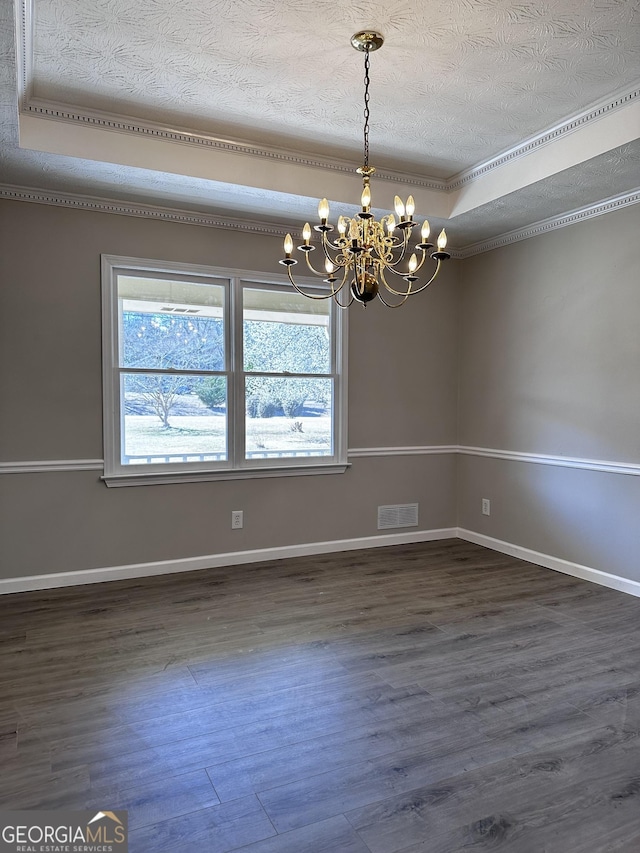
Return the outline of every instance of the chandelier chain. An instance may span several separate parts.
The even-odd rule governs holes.
[[[369,89],[370,79],[369,75],[370,61],[370,52],[368,46],[365,52],[365,61],[364,66],[365,70],[364,79],[365,88],[364,91],[364,166],[368,168],[369,162],[369,119],[370,115],[369,104]]]

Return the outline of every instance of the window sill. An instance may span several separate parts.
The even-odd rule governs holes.
[[[101,478],[109,488],[116,487],[159,485],[165,485],[173,483],[187,483],[244,479],[252,479],[297,476],[334,474],[342,474],[350,467],[350,463],[332,463],[315,465],[261,468],[252,468],[200,471],[176,471],[170,472],[118,474],[106,475]]]

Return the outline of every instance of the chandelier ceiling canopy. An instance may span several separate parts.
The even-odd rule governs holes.
[[[297,247],[303,254],[309,270],[330,285],[330,292],[325,295],[306,293],[294,280],[292,268],[298,261],[292,257],[294,245],[291,234],[287,234],[284,241],[285,257],[279,262],[286,266],[290,282],[298,292],[312,299],[334,299],[340,308],[347,308],[355,301],[364,306],[377,297],[385,306],[392,308],[400,307],[412,296],[423,291],[438,275],[442,262],[451,257],[446,251],[447,238],[444,228],[439,234],[436,246],[429,242],[430,228],[427,219],[421,224],[419,241],[411,247],[412,232],[418,223],[413,220],[415,202],[411,194],[404,203],[396,194],[394,201],[395,213],[387,214],[377,221],[371,210],[371,195],[370,180],[376,168],[369,165],[369,119],[370,53],[380,48],[384,41],[382,34],[367,29],[352,35],[351,46],[364,53],[364,146],[363,165],[355,171],[362,176],[361,208],[353,217],[339,216],[337,223],[337,237],[333,237],[334,226],[329,223],[329,203],[325,197],[318,205],[319,224],[313,227],[319,234],[324,257],[324,271],[318,270],[311,264],[310,255],[315,248],[311,243],[312,229],[306,222],[302,230],[303,244]],[[419,274],[427,262],[427,257],[434,262],[429,279],[419,283]]]

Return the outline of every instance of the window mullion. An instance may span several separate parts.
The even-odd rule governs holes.
[[[233,387],[231,411],[230,440],[234,447],[230,452],[232,467],[239,468],[244,458],[245,450],[244,391],[243,354],[243,330],[242,287],[239,277],[232,277],[230,287],[230,356],[231,382]]]

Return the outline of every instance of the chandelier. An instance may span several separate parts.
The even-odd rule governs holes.
[[[364,53],[364,164],[355,171],[362,176],[361,208],[353,218],[340,215],[337,222],[338,237],[329,236],[335,229],[329,222],[329,202],[323,197],[318,206],[319,223],[313,229],[319,233],[324,257],[324,271],[317,271],[310,262],[310,254],[316,248],[310,243],[312,231],[307,222],[302,230],[303,245],[296,247],[303,253],[309,270],[330,285],[330,292],[325,295],[310,294],[303,291],[293,279],[292,268],[298,261],[292,258],[293,242],[291,234],[287,234],[284,241],[285,257],[279,262],[286,266],[290,282],[299,293],[313,299],[333,298],[341,308],[347,308],[355,301],[364,306],[376,297],[389,308],[400,307],[412,296],[423,291],[438,275],[442,262],[451,256],[445,251],[447,239],[444,228],[439,234],[436,247],[429,242],[430,228],[428,221],[424,221],[420,230],[420,241],[410,248],[412,232],[417,223],[412,220],[416,204],[410,194],[405,204],[397,194],[394,200],[395,212],[376,220],[371,210],[370,179],[376,169],[369,165],[369,117],[370,53],[383,45],[383,37],[375,31],[360,31],[351,38],[352,47]],[[415,285],[428,257],[436,263],[431,276],[425,283]]]

